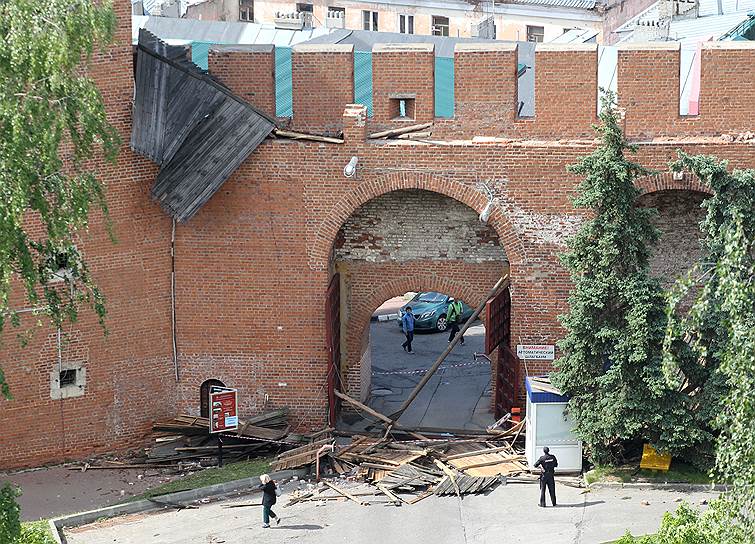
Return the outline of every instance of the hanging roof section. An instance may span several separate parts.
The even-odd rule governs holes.
[[[187,53],[185,47],[169,45],[142,28],[139,35],[136,77],[136,96],[134,106],[131,148],[161,166],[151,192],[154,199],[176,220],[184,222],[193,217],[240,165],[260,144],[277,125],[274,120],[242,100],[206,72],[187,60]]]

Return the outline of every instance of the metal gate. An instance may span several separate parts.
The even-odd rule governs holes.
[[[328,351],[328,370],[327,379],[328,393],[329,425],[334,427],[340,406],[340,400],[335,395],[335,390],[341,390],[340,371],[341,366],[340,331],[340,276],[337,272],[331,279],[327,289],[325,303],[326,344]]]
[[[494,398],[495,418],[499,418],[516,406],[519,381],[519,361],[511,347],[511,299],[508,285],[486,304],[486,343],[485,348],[488,356],[498,347],[498,354],[494,382]]]

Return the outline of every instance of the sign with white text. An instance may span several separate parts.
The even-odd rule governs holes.
[[[237,389],[213,387],[210,393],[210,416],[209,420],[210,428],[210,433],[214,433],[238,430]]]
[[[555,356],[555,345],[521,345],[517,345],[517,356],[519,359],[532,360],[554,360]]]

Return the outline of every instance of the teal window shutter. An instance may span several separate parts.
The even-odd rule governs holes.
[[[444,118],[452,118],[454,115],[454,59],[449,57],[435,57],[435,117]]]
[[[208,60],[209,48],[214,44],[210,42],[194,41],[191,44],[191,59],[193,63],[204,70],[208,70]]]
[[[292,56],[290,47],[281,47],[275,46],[275,82],[276,104],[276,116],[281,117],[293,117],[293,112],[292,72]]]
[[[372,51],[354,51],[354,103],[361,104],[367,107],[369,117],[373,116],[372,87]]]

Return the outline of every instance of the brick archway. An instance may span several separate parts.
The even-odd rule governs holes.
[[[408,171],[388,174],[375,180],[362,183],[342,198],[333,206],[317,229],[309,256],[310,266],[313,270],[327,270],[333,244],[339,230],[345,221],[362,205],[374,198],[393,191],[409,189],[419,189],[438,193],[459,201],[479,213],[484,209],[487,203],[487,196],[469,185],[426,173],[421,173]],[[524,259],[525,253],[523,243],[500,207],[496,205],[487,223],[497,232],[501,246],[505,248],[510,263],[521,263]]]
[[[665,172],[654,175],[646,176],[636,179],[635,186],[642,191],[643,195],[666,190],[680,190],[696,192],[712,195],[713,193],[709,187],[703,183],[694,175],[687,172],[686,171],[682,180],[674,180],[672,172]]]
[[[508,264],[504,261],[491,261],[483,263],[441,262],[425,261],[423,268],[398,276],[394,274],[397,263],[349,263],[347,272],[341,276],[344,283],[341,291],[346,293],[344,323],[349,332],[345,336],[343,367],[346,390],[355,397],[360,396],[363,401],[368,390],[371,365],[370,358],[370,323],[373,312],[387,300],[410,291],[436,291],[448,294],[460,299],[474,308],[479,304],[498,279],[507,272]]]

